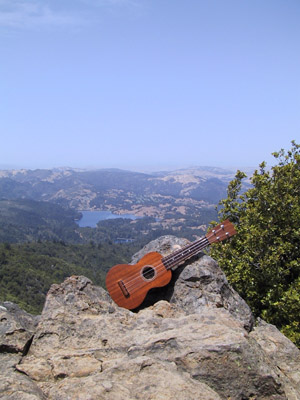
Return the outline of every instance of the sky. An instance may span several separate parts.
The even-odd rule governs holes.
[[[49,168],[65,166],[76,168],[119,168],[145,171],[181,168],[195,166],[240,167],[256,167],[264,160],[269,166],[275,163],[271,152],[291,148],[291,140],[300,141],[300,0],[0,0],[0,168]]]

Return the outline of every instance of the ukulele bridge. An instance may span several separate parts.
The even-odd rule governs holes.
[[[121,279],[119,282],[118,280],[118,284],[122,292],[125,297],[129,297],[129,293],[123,281]]]

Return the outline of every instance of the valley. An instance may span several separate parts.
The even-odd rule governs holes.
[[[216,206],[221,198],[225,197],[228,183],[234,176],[234,172],[211,168],[203,168],[148,174],[111,169],[90,171],[65,168],[53,170],[20,170],[0,171],[0,300],[13,301],[29,312],[37,313],[41,312],[46,294],[52,283],[59,283],[72,274],[88,276],[95,284],[103,286],[106,273],[111,266],[120,263],[129,263],[133,254],[153,239],[163,235],[174,235],[194,240],[204,235],[211,221],[217,218]],[[80,227],[77,222],[81,217],[81,211],[108,211],[121,217],[99,221],[95,227]],[[135,219],[125,218],[128,214],[139,217]]]
[[[216,217],[215,209],[219,200],[225,196],[228,183],[234,176],[235,171],[231,171],[210,167],[201,167],[168,172],[161,172],[153,174],[140,173],[115,169],[91,170],[93,171],[65,168],[50,170],[18,170],[0,171],[0,199],[14,201],[29,201],[44,202],[77,212],[84,210],[90,210],[109,211],[121,217],[125,214],[133,214],[139,217],[148,217],[149,226],[142,231],[149,235],[153,231],[161,232],[163,230],[186,235],[190,238],[203,233],[206,229],[210,221]],[[72,241],[80,241],[79,236],[84,242],[84,234],[81,233],[73,236]],[[134,223],[129,223],[128,229],[134,226]]]

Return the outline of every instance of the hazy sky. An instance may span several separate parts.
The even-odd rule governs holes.
[[[115,167],[133,169],[159,169],[200,165],[222,166],[257,166],[262,160],[272,163],[271,153],[282,148],[289,149],[292,138],[300,143],[300,0],[0,0],[0,167]]]

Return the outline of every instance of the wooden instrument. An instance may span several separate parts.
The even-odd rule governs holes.
[[[221,224],[215,227],[203,237],[189,244],[165,257],[157,252],[151,252],[147,254],[135,265],[125,264],[119,264],[111,268],[108,272],[106,278],[106,287],[111,297],[117,305],[130,310],[136,308],[142,303],[150,289],[167,285],[171,281],[172,270],[193,256],[199,253],[202,249],[215,242],[220,242],[236,234],[236,230],[230,221],[226,220]]]

